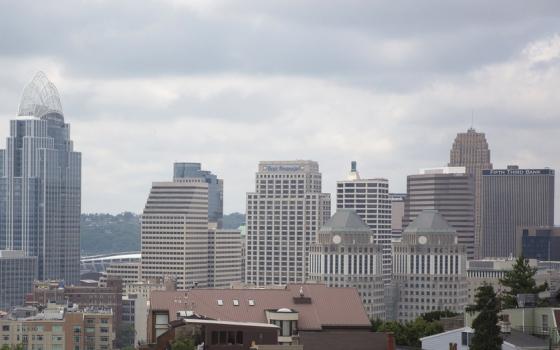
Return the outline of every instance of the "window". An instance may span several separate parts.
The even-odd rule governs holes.
[[[219,342],[219,333],[216,331],[212,331],[211,336],[211,344],[214,345],[218,344]]]
[[[9,325],[3,325],[2,327],[2,331],[9,331],[10,329]]]
[[[237,331],[236,338],[236,344],[243,344],[243,332],[241,331]]]
[[[542,332],[544,333],[548,333],[549,331],[548,320],[548,316],[547,314],[543,314],[542,317]]]
[[[464,332],[463,331],[461,335],[462,345],[466,346],[470,346],[471,342],[471,340],[473,333]]]
[[[234,345],[236,342],[236,333],[233,331],[228,331],[228,335],[227,342],[228,345]]]
[[[227,332],[225,331],[220,331],[219,334],[219,344],[226,344],[227,336]]]

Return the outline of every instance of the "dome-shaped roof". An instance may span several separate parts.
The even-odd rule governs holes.
[[[276,311],[279,313],[289,313],[294,312],[291,309],[287,308],[280,308]]]
[[[25,88],[20,102],[18,116],[33,116],[40,118],[49,113],[57,113],[63,116],[62,108],[58,91],[52,82],[49,81],[47,77],[43,72],[39,71]]]
[[[425,209],[411,222],[407,228],[405,228],[404,233],[449,233],[453,234],[457,232],[445,219],[437,210],[429,209]]]
[[[371,230],[362,220],[356,213],[353,209],[337,209],[336,213],[321,227],[320,232],[323,233],[358,233],[371,234]]]

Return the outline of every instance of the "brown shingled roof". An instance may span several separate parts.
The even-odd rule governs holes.
[[[326,349],[331,350],[390,350],[395,349],[394,339],[386,333],[370,332],[342,331],[333,331],[329,332],[299,332],[300,342],[306,350],[322,350]]]
[[[370,327],[370,323],[360,298],[355,288],[333,288],[320,284],[294,284],[282,289],[195,289],[181,292],[155,291],[151,292],[150,303],[152,310],[169,310],[170,319],[174,320],[178,311],[192,311],[200,315],[218,320],[244,322],[267,322],[265,310],[276,310],[282,308],[288,308],[299,312],[298,330],[320,330],[326,327],[343,327],[366,328]],[[311,298],[311,304],[296,303],[294,299],[299,297],[300,286],[303,290],[305,297]],[[239,306],[234,305],[234,300],[238,300]],[[254,300],[254,306],[250,306],[250,300]],[[223,305],[218,305],[218,300],[222,301]]]

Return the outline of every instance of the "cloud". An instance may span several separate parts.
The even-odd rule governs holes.
[[[9,34],[0,37],[0,135],[8,134],[8,119],[15,115],[21,91],[37,69],[44,70],[60,91],[66,119],[70,124],[76,149],[83,152],[83,207],[85,212],[141,211],[152,181],[171,179],[173,161],[198,161],[225,180],[225,212],[245,210],[245,193],[254,189],[254,175],[259,160],[292,159],[314,159],[320,163],[324,181],[324,191],[334,193],[335,181],[345,178],[351,160],[357,160],[362,176],[389,178],[392,191],[405,191],[407,175],[425,167],[446,165],[455,134],[468,128],[474,113],[476,129],[486,132],[496,167],[516,162],[525,167],[560,167],[557,157],[560,107],[556,92],[560,86],[560,40],[556,22],[560,11],[558,2],[473,2],[457,4],[429,0],[421,7],[411,7],[409,2],[395,1],[388,3],[364,1],[333,2],[191,1],[172,0],[165,2],[104,1],[39,3],[19,2],[0,5],[0,32]]]

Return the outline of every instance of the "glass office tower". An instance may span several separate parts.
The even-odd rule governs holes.
[[[65,122],[57,89],[47,78],[44,73],[39,72],[25,88],[19,108],[18,116],[10,122],[10,133],[6,143],[6,149],[0,151],[0,249],[23,250],[29,256],[37,256],[38,278],[42,280],[51,279],[61,279],[69,283],[79,283],[80,251],[81,174],[81,153],[73,151],[73,143],[70,138],[70,126]]]

